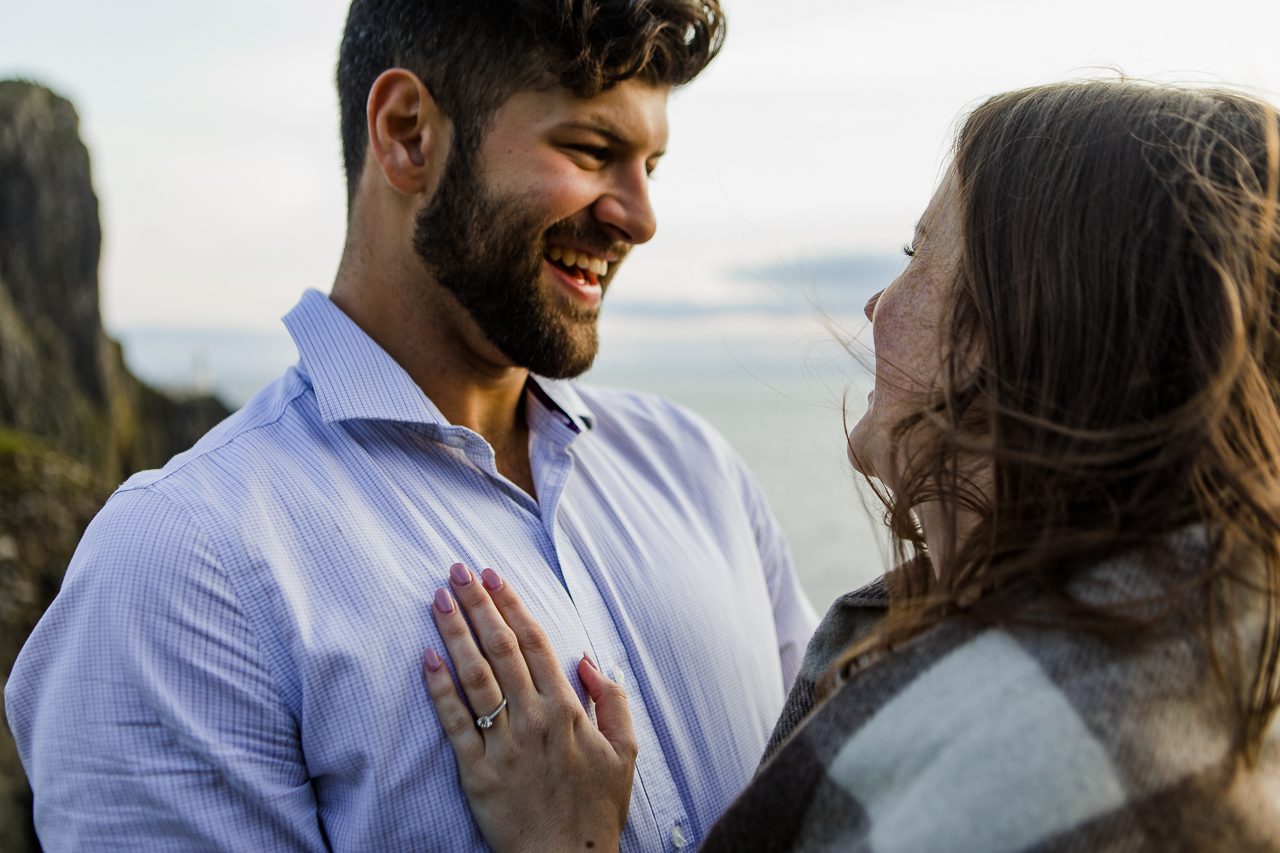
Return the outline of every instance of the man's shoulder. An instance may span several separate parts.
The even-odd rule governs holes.
[[[607,453],[630,460],[633,464],[681,479],[686,491],[708,490],[718,494],[720,489],[729,488],[734,495],[749,494],[753,507],[760,499],[755,478],[737,451],[722,433],[699,413],[659,394],[619,388],[579,385],[578,392],[594,416],[594,433]]]
[[[300,399],[310,391],[309,383],[292,367],[282,376],[262,389],[241,408],[229,416],[203,436],[190,448],[174,456],[161,468],[136,472],[117,489],[118,494],[144,489],[182,502],[182,496],[192,494],[192,485],[198,482],[205,486],[248,473],[251,469],[271,464],[276,453],[302,438],[297,422],[307,418],[288,417],[297,410]]]
[[[606,429],[613,428],[622,429],[639,427],[688,436],[697,436],[720,445],[726,444],[718,430],[701,415],[686,406],[657,393],[617,387],[575,383],[575,389],[594,414],[597,424]]]
[[[222,551],[229,538],[259,515],[244,510],[286,475],[283,457],[296,449],[300,432],[296,425],[310,420],[293,412],[309,385],[292,369],[201,438],[194,446],[174,457],[160,469],[139,472],[117,488],[86,529],[68,570],[67,580],[98,586],[118,586],[125,591],[137,582],[163,589],[211,574],[207,571],[213,563],[224,564],[226,555]]]

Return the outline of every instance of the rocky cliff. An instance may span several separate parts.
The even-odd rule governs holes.
[[[119,346],[104,333],[100,320],[98,279],[101,233],[88,153],[78,134],[78,118],[71,104],[43,87],[22,81],[0,81],[0,671],[6,679],[19,648],[58,588],[64,569],[85,526],[116,484],[135,470],[161,465],[228,413],[223,404],[210,397],[173,398],[154,390],[130,375]],[[29,823],[30,795],[6,727],[0,735],[0,850],[38,849]]]

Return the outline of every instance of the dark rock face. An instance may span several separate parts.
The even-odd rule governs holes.
[[[98,205],[91,182],[89,153],[78,136],[78,118],[71,104],[43,87],[21,81],[0,81],[0,671],[6,680],[18,650],[59,587],[63,573],[83,530],[112,489],[133,471],[162,465],[229,413],[225,406],[212,397],[171,398],[139,382],[126,368],[119,345],[105,335],[100,320],[97,272],[101,245]],[[0,850],[38,849],[30,819],[30,794],[6,725],[0,735]]]
[[[100,327],[97,275],[101,238],[97,199],[91,187],[89,153],[78,137],[78,119],[71,104],[46,90],[17,82],[0,83],[0,181],[0,274],[5,278],[11,304],[37,341],[47,346],[61,343],[66,347],[76,384],[96,403],[103,404],[107,395],[98,366]]]
[[[78,135],[78,118],[70,103],[41,87],[18,81],[0,81],[0,425],[34,434],[117,481],[137,469],[158,465],[207,431],[211,415],[225,415],[225,408],[206,399],[176,401],[140,383],[127,371],[118,345],[104,334],[100,320],[97,273],[101,244],[97,199],[91,186],[89,154]]]

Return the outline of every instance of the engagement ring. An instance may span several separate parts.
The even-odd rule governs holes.
[[[493,724],[494,720],[497,716],[507,705],[507,700],[505,695],[497,708],[488,714],[480,716],[476,720],[477,727],[483,730],[489,729]]]

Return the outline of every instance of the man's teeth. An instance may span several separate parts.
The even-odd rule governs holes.
[[[553,261],[557,261],[567,267],[575,267],[585,270],[589,270],[601,276],[608,274],[609,263],[603,259],[572,249],[559,246],[551,246],[548,252],[548,257]]]

